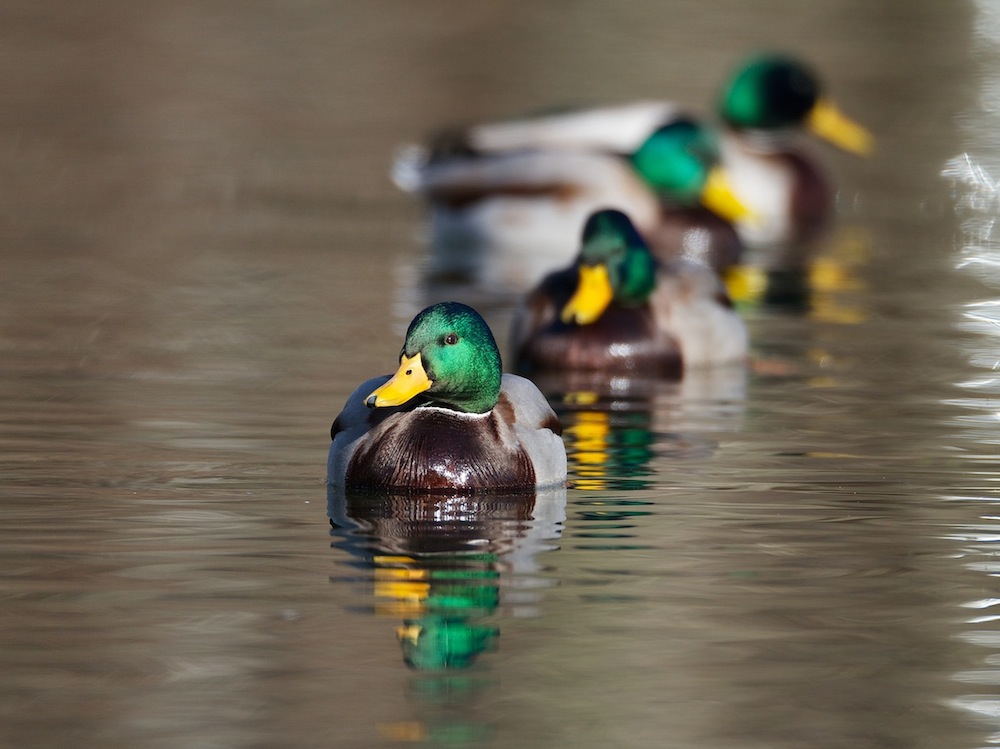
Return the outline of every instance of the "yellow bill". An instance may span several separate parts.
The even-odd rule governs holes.
[[[733,222],[754,216],[753,211],[740,200],[733,191],[730,185],[724,169],[720,166],[715,166],[710,170],[704,187],[700,196],[701,203],[714,213],[728,221]]]
[[[579,282],[575,293],[563,309],[561,313],[561,320],[565,323],[574,322],[580,325],[590,324],[599,319],[614,297],[614,292],[610,280],[608,269],[603,263],[595,265],[581,265],[579,269]]]
[[[806,123],[807,128],[816,135],[843,149],[862,156],[869,155],[875,142],[869,131],[843,114],[831,100],[819,99],[807,116]]]
[[[423,367],[420,352],[411,357],[402,356],[400,365],[397,371],[389,380],[366,397],[365,404],[371,408],[395,406],[402,405],[417,395],[429,389],[433,383],[428,377]]]

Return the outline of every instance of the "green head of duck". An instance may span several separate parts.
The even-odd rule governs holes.
[[[742,65],[724,87],[719,102],[719,111],[722,121],[736,130],[778,130],[805,127],[816,135],[846,150],[865,156],[872,149],[873,139],[867,130],[845,116],[823,92],[819,79],[809,67],[794,58],[776,54],[755,56]]]
[[[709,129],[689,119],[681,118],[659,128],[649,136],[631,157],[633,166],[646,182],[659,194],[671,202],[684,206],[703,205],[727,220],[734,221],[747,214],[747,210],[734,195],[720,161],[719,147],[714,133]]]
[[[501,386],[502,370],[500,353],[492,333],[483,318],[472,308],[456,302],[444,302],[427,307],[415,317],[408,328],[400,357],[400,366],[391,379],[366,397],[365,402],[370,407],[400,406],[420,394],[430,404],[468,413],[487,413],[497,404]]]
[[[620,211],[608,209],[596,212],[586,222],[582,236],[582,246],[578,262],[579,281],[576,291],[561,313],[561,318],[565,323],[574,322],[583,325],[595,322],[612,302],[625,306],[639,306],[646,303],[656,286],[657,264],[648,247],[628,217]]]

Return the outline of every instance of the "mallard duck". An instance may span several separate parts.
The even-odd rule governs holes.
[[[578,258],[567,268],[548,275],[515,313],[511,339],[517,368],[526,372],[554,370],[598,370],[603,373],[627,373],[639,376],[677,378],[687,368],[741,361],[747,354],[747,334],[741,318],[733,311],[720,280],[708,267],[680,259],[666,264],[655,258],[627,215],[611,208],[594,213],[585,224]]]
[[[815,238],[832,211],[831,190],[820,166],[793,144],[795,132],[805,129],[846,150],[863,155],[873,147],[870,133],[843,115],[823,92],[819,77],[803,63],[785,55],[768,54],[751,57],[739,66],[722,88],[717,104],[722,165],[739,203],[748,210],[725,214],[734,221],[742,242],[758,248],[782,248],[761,260],[771,267],[802,264],[802,245]],[[461,154],[491,154],[491,161],[503,154],[516,154],[518,171],[541,153],[568,152],[587,154],[634,153],[658,128],[682,118],[679,108],[669,102],[643,101],[526,119],[477,124],[448,139],[450,150]],[[512,210],[465,214],[463,202],[446,202],[432,210],[432,237],[436,240],[449,236],[453,227],[465,240],[501,236],[502,226],[518,216]],[[440,161],[441,173],[434,164],[424,171],[414,168],[414,159],[400,161],[397,183],[424,192],[434,205],[439,180],[459,184],[460,165],[475,169],[471,156]],[[671,247],[676,240],[653,233],[658,226],[672,226],[677,217],[659,216],[648,195],[644,202],[636,199],[591,207],[617,207],[629,213],[656,253],[658,246]],[[697,222],[686,232],[684,254],[691,254],[690,246],[720,241]],[[468,181],[488,185],[491,178],[478,174]],[[567,236],[561,224],[538,222],[543,226],[559,226],[560,235]],[[498,240],[499,246],[512,245],[510,241]]]
[[[800,61],[781,55],[762,55],[745,62],[725,84],[719,98],[719,115],[724,125],[721,136],[723,160],[739,198],[750,208],[754,221],[738,220],[737,228],[745,241],[753,247],[787,248],[785,253],[779,252],[768,264],[778,267],[797,264],[796,258],[803,258],[802,247],[817,236],[832,212],[832,191],[820,165],[794,145],[792,137],[797,130],[805,129],[847,151],[864,156],[871,151],[873,140],[869,132],[845,116],[823,92],[819,77]]]
[[[549,144],[543,133],[538,135],[538,143],[483,139],[478,134],[496,135],[489,126],[475,128],[430,151],[415,151],[397,162],[396,182],[425,196],[430,206],[431,275],[479,279],[522,288],[537,281],[554,266],[567,262],[574,256],[579,228],[593,211],[610,207],[627,211],[644,233],[655,253],[667,260],[686,255],[723,271],[737,262],[743,247],[730,222],[746,211],[734,197],[719,163],[719,149],[711,132],[693,120],[678,115],[634,144],[619,138],[626,151],[590,150]],[[531,129],[551,121],[575,132],[600,113],[586,112],[579,115],[562,115],[530,124]]]
[[[453,302],[434,304],[418,314],[408,327],[397,373],[370,379],[355,390],[332,425],[327,481],[353,491],[381,490],[443,492],[514,491],[558,484],[566,479],[566,458],[558,419],[536,386],[522,377],[501,373],[501,358],[492,333],[482,317],[470,307]]]

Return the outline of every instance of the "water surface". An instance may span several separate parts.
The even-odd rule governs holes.
[[[12,746],[299,747],[502,746],[986,747],[1000,743],[998,521],[997,191],[1000,157],[995,141],[1000,24],[991,2],[692,3],[366,3],[110,3],[8,3],[1,13],[0,216],[0,459],[3,470],[0,744]],[[421,505],[328,498],[324,478],[329,423],[358,381],[392,369],[408,318],[426,301],[420,205],[394,188],[387,175],[394,149],[439,125],[569,103],[669,96],[701,109],[736,58],[764,45],[799,51],[824,72],[840,102],[878,134],[878,153],[865,162],[815,146],[840,184],[838,219],[824,250],[831,269],[805,312],[748,306],[754,356],[748,368],[559,403],[574,475],[566,493],[483,505],[460,497]],[[477,295],[502,342],[514,297]]]

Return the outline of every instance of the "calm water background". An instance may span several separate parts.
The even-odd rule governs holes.
[[[995,232],[1000,172],[1000,5],[988,2],[496,2],[8,2],[0,10],[0,492],[0,742],[3,746],[294,747],[433,745],[547,747],[984,747],[1000,744],[1000,469],[1000,241]],[[763,45],[804,53],[826,76],[839,102],[878,134],[878,153],[865,162],[816,146],[840,183],[839,218],[826,249],[839,274],[805,315],[749,308],[755,363],[744,371],[566,412],[575,486],[534,506],[332,505],[340,527],[330,532],[324,475],[329,423],[358,381],[393,368],[406,322],[424,302],[420,206],[387,179],[393,149],[440,124],[505,115],[557,104],[667,97],[705,108],[732,62]],[[395,630],[447,597],[451,624],[469,640],[466,668],[419,670]],[[502,339],[513,298],[479,300]]]

